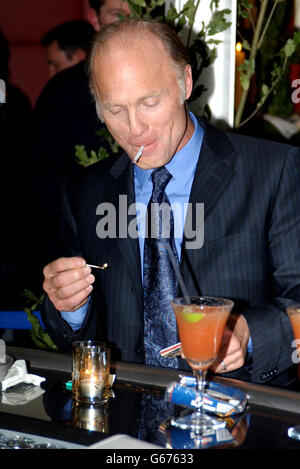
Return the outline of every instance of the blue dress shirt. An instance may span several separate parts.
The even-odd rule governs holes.
[[[174,233],[175,241],[178,257],[180,260],[185,217],[187,209],[192,185],[203,138],[203,131],[194,115],[189,113],[194,126],[194,132],[191,138],[185,146],[178,152],[173,157],[169,163],[165,165],[172,177],[166,188],[166,192],[173,210],[174,222]],[[143,264],[145,233],[145,217],[147,208],[152,192],[152,181],[151,176],[153,169],[146,170],[142,169],[135,165],[134,177],[135,191],[135,198],[137,206],[137,217],[142,275],[143,275]],[[139,211],[139,206],[144,207]]]

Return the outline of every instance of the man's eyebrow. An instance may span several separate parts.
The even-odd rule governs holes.
[[[122,105],[117,103],[113,103],[107,102],[108,103],[103,103],[101,107],[105,109],[107,109],[115,107],[122,107]]]
[[[163,96],[166,93],[160,92],[152,92],[154,93],[150,93],[139,98],[138,98],[137,102],[142,101],[149,98],[154,98]],[[109,102],[104,103],[105,108],[106,106],[110,107],[117,106],[122,106],[122,104]]]
[[[166,95],[167,94],[167,90],[163,91],[161,91],[150,93],[144,96],[140,97],[137,101],[139,103],[140,103],[147,99],[152,98],[160,98]],[[107,109],[115,107],[124,107],[124,105],[120,103],[104,102],[103,102],[101,107],[103,108],[101,109]]]
[[[166,95],[167,94],[166,90],[161,90],[157,92],[150,93],[140,98],[138,101],[141,102],[147,99],[152,98],[160,98]]]

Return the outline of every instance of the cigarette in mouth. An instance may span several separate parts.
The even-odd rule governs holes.
[[[135,163],[137,163],[139,159],[142,155],[144,148],[144,146],[141,146],[138,151],[133,161]]]

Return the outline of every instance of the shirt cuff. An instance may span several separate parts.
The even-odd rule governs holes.
[[[248,346],[247,350],[249,354],[252,354],[253,350],[252,345],[252,341],[250,336],[248,343]]]
[[[253,349],[251,337],[250,337],[248,342],[247,351],[246,357],[245,364],[247,368],[249,373],[253,372],[252,371],[253,365]]]
[[[66,312],[68,311],[61,312],[61,317],[69,324],[71,328],[75,331],[80,329],[84,319],[87,312],[88,307],[90,299],[90,297],[89,296],[87,303],[86,303],[82,306],[73,312]]]

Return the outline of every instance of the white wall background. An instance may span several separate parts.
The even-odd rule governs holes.
[[[237,0],[220,0],[219,10],[227,9],[231,10],[231,14],[226,16],[227,21],[231,22],[231,27],[225,31],[212,37],[223,42],[217,46],[218,55],[214,63],[203,71],[200,82],[204,84],[207,90],[200,99],[199,103],[203,108],[203,104],[207,103],[210,107],[212,114],[212,118],[211,122],[220,128],[233,127],[234,123],[235,63],[236,29],[237,7]],[[207,24],[211,17],[211,11],[209,7],[211,0],[201,0],[196,16],[194,31],[199,32],[202,28],[202,22]],[[183,6],[186,0],[171,0],[179,12]],[[196,111],[197,107],[194,104],[191,109]]]

